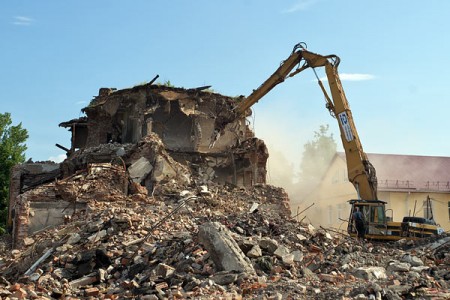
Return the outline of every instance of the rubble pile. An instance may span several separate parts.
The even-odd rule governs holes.
[[[89,187],[96,187],[95,196],[88,200],[88,211],[78,211],[64,225],[29,236],[24,249],[2,252],[1,264],[0,297],[23,299],[69,299],[75,297],[98,299],[212,299],[326,299],[368,299],[373,295],[377,299],[396,299],[420,297],[424,299],[443,299],[450,296],[448,292],[450,277],[448,252],[440,252],[438,257],[424,247],[401,251],[402,245],[387,247],[368,243],[359,244],[345,236],[291,220],[283,202],[287,197],[281,189],[268,186],[260,186],[248,189],[219,186],[182,186],[174,181],[167,185],[156,186],[153,196],[146,195],[145,190],[136,190],[130,195],[120,194],[122,183],[116,182],[115,193],[106,196],[112,188],[111,179],[118,168],[101,168],[103,174],[95,176],[87,170],[67,180],[72,188],[83,187],[77,192],[84,200],[93,193]]]
[[[154,136],[150,135],[134,146],[115,147],[108,145],[86,151],[89,155],[81,156],[63,165],[74,174],[29,191],[28,200],[43,194],[72,203],[76,208],[78,203],[85,203],[64,218],[64,224],[38,231],[24,238],[20,248],[12,250],[5,246],[1,247],[0,266],[0,299],[7,299],[417,299],[444,299],[450,297],[450,272],[449,237],[423,244],[401,241],[394,244],[375,244],[368,242],[358,242],[341,233],[299,222],[291,218],[287,195],[283,189],[267,185],[257,185],[245,188],[208,182],[185,166],[173,160]],[[105,162],[90,162],[86,158],[101,150],[117,154],[104,157]]]

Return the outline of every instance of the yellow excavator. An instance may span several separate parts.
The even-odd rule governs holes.
[[[349,181],[354,185],[358,198],[349,201],[351,207],[347,231],[352,236],[357,236],[357,230],[351,217],[357,208],[363,213],[366,231],[365,238],[375,240],[383,240],[416,239],[440,234],[442,231],[433,220],[415,217],[405,217],[402,222],[387,221],[385,203],[377,198],[377,179],[375,169],[364,152],[353,119],[352,114],[338,75],[339,57],[335,55],[320,55],[306,50],[306,44],[300,43],[294,47],[292,52],[288,58],[282,62],[278,69],[263,83],[246,98],[239,102],[235,108],[236,118],[248,116],[250,108],[272,89],[286,79],[294,76],[307,69],[313,70],[326,100],[326,107],[338,121],[342,143],[345,151]],[[331,96],[331,98],[314,69],[319,67],[324,67]]]

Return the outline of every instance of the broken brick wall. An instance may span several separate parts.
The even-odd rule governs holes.
[[[63,179],[44,184],[19,194],[15,199],[12,215],[12,230],[13,248],[19,248],[24,246],[27,237],[31,234],[63,224],[74,216],[85,216],[88,209],[88,202],[94,199],[101,199],[104,201],[121,201],[128,193],[128,178],[123,167],[107,163],[105,164],[98,163],[96,164],[89,164],[85,170]]]
[[[24,192],[42,184],[53,180],[61,175],[59,164],[52,162],[27,162],[27,163],[16,165],[12,168],[10,174],[9,197],[8,223],[11,227],[12,223],[13,210],[16,204],[16,200],[20,194],[24,193]]]
[[[16,165],[11,169],[10,173],[9,192],[8,218],[8,225],[12,227],[12,219],[13,207],[15,206],[17,197],[18,197],[21,192],[21,169],[20,165]]]
[[[30,210],[29,211],[30,203],[27,198],[23,195],[19,195],[16,199],[13,211],[12,220],[13,227],[12,228],[13,247],[19,247],[23,246],[23,241],[28,235],[29,220],[29,216]]]

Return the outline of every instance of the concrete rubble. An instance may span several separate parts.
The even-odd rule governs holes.
[[[148,132],[138,140],[128,143],[117,143],[118,137],[135,137],[132,132],[112,126],[114,143],[96,144],[93,136],[84,135],[84,142],[93,143],[70,153],[57,172],[53,166],[44,166],[53,175],[43,174],[36,181],[28,180],[30,188],[23,188],[20,174],[25,166],[12,173],[15,186],[12,241],[3,240],[0,244],[0,299],[446,299],[450,298],[450,236],[438,240],[404,241],[386,244],[358,242],[344,234],[297,221],[291,217],[288,197],[284,190],[255,180],[246,185],[248,163],[241,159],[242,165],[233,169],[242,171],[241,180],[219,166],[229,166],[231,155],[194,152],[189,155],[168,147],[159,134]],[[233,157],[246,157],[253,164],[253,179],[264,175],[265,159],[256,159],[253,155],[267,155],[262,140],[250,137],[232,149]],[[183,92],[189,97],[189,91],[161,89],[156,92],[175,100]],[[107,105],[108,114],[102,115],[103,120],[114,115],[121,102],[116,99]],[[195,102],[185,100],[182,111],[195,116]],[[131,91],[146,101],[145,88]],[[77,121],[77,127],[92,121]],[[100,99],[112,92],[103,90]],[[47,206],[51,211],[38,211]]]
[[[286,195],[282,189],[267,185],[262,185],[246,188],[213,184],[197,186],[195,177],[172,177],[164,184],[155,185],[151,196],[146,189],[133,188],[133,177],[121,179],[127,174],[121,165],[105,164],[90,164],[74,176],[39,188],[43,190],[57,190],[67,198],[73,197],[87,204],[85,208],[73,212],[66,223],[28,236],[20,248],[12,251],[4,249],[0,262],[0,298],[5,299],[265,299],[443,299],[449,297],[450,277],[448,243],[435,244],[430,241],[420,246],[408,242],[385,245],[366,243],[358,243],[346,236],[298,222],[290,218]],[[172,169],[177,170],[177,162],[169,160]]]

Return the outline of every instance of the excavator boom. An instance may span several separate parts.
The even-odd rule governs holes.
[[[309,68],[313,69],[319,67],[324,67],[331,94],[331,98],[321,80],[317,77],[319,85],[325,96],[327,102],[326,106],[329,110],[332,116],[337,118],[339,125],[341,138],[346,156],[349,181],[355,186],[358,194],[358,198],[368,200],[377,200],[377,181],[375,171],[362,147],[353,119],[352,114],[341,83],[337,70],[340,60],[338,56],[334,55],[323,56],[306,50],[302,43],[295,46],[291,54],[269,78],[246,98],[237,105],[236,112],[238,116],[245,116],[247,110],[277,85],[281,83],[286,79],[292,77]]]
[[[347,231],[352,236],[357,236],[357,229],[353,224],[352,215],[357,208],[365,215],[365,238],[377,240],[398,240],[402,238],[415,239],[439,234],[441,229],[434,224],[428,224],[430,220],[425,220],[422,225],[419,221],[424,218],[411,218],[405,217],[402,222],[387,221],[385,206],[386,202],[377,199],[377,177],[374,169],[362,147],[354,122],[351,111],[342,86],[338,72],[338,67],[340,60],[338,56],[332,55],[323,56],[306,50],[305,45],[301,43],[296,45],[290,55],[267,80],[247,97],[237,104],[235,111],[235,117],[240,118],[247,116],[250,108],[272,89],[286,79],[292,77],[309,68],[313,70],[326,100],[326,107],[337,120],[340,128],[340,135],[345,152],[347,164],[348,178],[357,191],[358,199],[348,201],[351,205]],[[324,85],[316,73],[315,68],[324,67],[327,79],[328,89]]]

